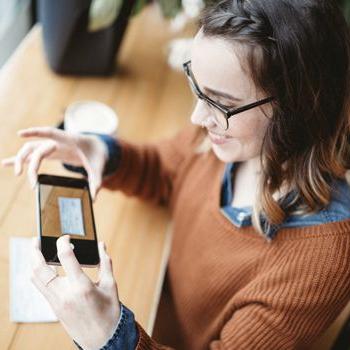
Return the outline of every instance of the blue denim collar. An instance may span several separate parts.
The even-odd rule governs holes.
[[[260,213],[260,222],[267,240],[272,240],[277,234],[279,229],[283,227],[291,227],[316,225],[328,222],[332,222],[344,220],[350,218],[350,187],[345,180],[334,180],[332,184],[332,200],[328,206],[317,213],[304,216],[296,215],[292,215],[286,218],[284,222],[278,225],[270,224],[264,215]],[[237,227],[243,227],[252,225],[252,206],[238,207],[233,207],[231,204],[233,200],[233,193],[232,174],[236,167],[236,163],[228,163],[225,168],[222,184],[220,202],[221,213]],[[297,191],[292,191],[280,200],[281,207],[286,209],[288,205],[296,195]]]

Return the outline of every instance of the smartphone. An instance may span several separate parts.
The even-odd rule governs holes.
[[[59,237],[63,235],[70,235],[70,240],[73,250],[78,261],[82,266],[91,267],[99,264],[99,258],[97,240],[92,202],[88,182],[84,179],[58,176],[43,174],[38,175],[37,194],[37,217],[41,251],[47,263],[54,265],[60,265],[57,253],[56,242]]]

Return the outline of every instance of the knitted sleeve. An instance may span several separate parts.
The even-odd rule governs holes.
[[[281,350],[306,349],[329,327],[350,300],[350,234],[344,234],[342,239],[338,237],[326,240],[314,250],[307,251],[305,242],[301,239],[299,249],[295,246],[294,258],[289,253],[287,258],[281,254],[279,258],[269,264],[269,268],[261,271],[255,279],[233,296],[230,305],[225,311],[226,318],[222,325],[218,326],[217,334],[208,345],[208,349],[215,350],[233,349],[240,350],[265,350],[277,349]],[[168,349],[152,341],[138,324],[140,337],[136,350],[157,349]]]
[[[130,196],[136,196],[149,201],[159,204],[167,204],[171,195],[174,181],[186,158],[195,151],[195,140],[198,135],[198,127],[189,124],[174,136],[168,139],[146,144],[136,144],[123,139],[118,139],[121,149],[120,158],[117,171],[110,176],[104,178],[103,186],[113,190],[120,190]]]

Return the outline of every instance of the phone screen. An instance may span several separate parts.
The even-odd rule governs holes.
[[[58,262],[55,244],[57,239],[62,235],[70,235],[76,257],[80,263],[88,265],[94,265],[98,259],[95,228],[91,199],[89,192],[88,185],[85,180],[51,176],[45,175],[39,177],[38,198],[39,208],[39,222],[42,251],[47,261],[54,263]]]
[[[41,232],[42,236],[53,237],[57,237],[57,238],[63,234],[70,234],[74,238],[94,240],[94,227],[91,212],[89,194],[86,189],[57,186],[41,184],[39,189],[40,193],[40,205],[41,225],[42,229]]]

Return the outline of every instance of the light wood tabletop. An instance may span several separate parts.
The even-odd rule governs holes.
[[[166,61],[166,47],[169,39],[176,36],[169,30],[169,23],[163,19],[157,7],[149,6],[139,15],[131,19],[119,57],[119,72],[110,77],[97,78],[58,76],[49,69],[44,56],[40,26],[35,26],[23,41],[0,72],[0,113],[1,117],[0,140],[0,158],[14,155],[24,142],[16,136],[17,130],[32,126],[57,125],[62,119],[65,108],[71,103],[78,100],[98,100],[111,106],[118,114],[120,121],[118,135],[131,141],[140,142],[157,140],[172,135],[188,121],[194,103],[183,74],[170,69]],[[102,189],[94,206],[98,238],[106,243],[108,252],[112,258],[121,301],[134,311],[137,320],[151,335],[171,242],[171,221],[166,209],[150,205],[137,199],[124,196],[121,192],[113,192]],[[71,340],[58,323],[40,323],[36,324],[12,323],[9,319],[9,241],[11,236],[31,237],[36,235],[36,217],[35,192],[31,190],[26,176],[14,177],[12,168],[0,168],[0,175],[0,344],[0,349],[41,349],[76,349]],[[59,163],[46,161],[40,169],[40,173],[69,174]],[[94,277],[96,270],[88,272]]]

